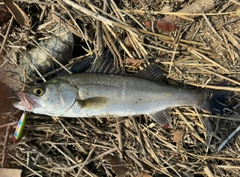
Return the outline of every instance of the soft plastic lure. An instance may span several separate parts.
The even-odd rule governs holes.
[[[24,111],[19,121],[15,131],[13,139],[15,143],[19,140],[21,136],[26,122],[26,116],[27,118],[26,113],[26,111]]]

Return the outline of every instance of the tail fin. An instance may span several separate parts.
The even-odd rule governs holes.
[[[215,114],[219,114],[221,115],[227,112],[232,109],[231,103],[230,105],[228,101],[228,100],[233,94],[233,92],[231,91],[220,90],[206,89],[205,92],[204,97],[204,101],[202,105],[199,107],[202,109],[211,112]]]

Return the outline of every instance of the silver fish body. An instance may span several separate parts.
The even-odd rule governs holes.
[[[200,109],[204,103],[205,92],[201,90],[188,89],[178,88],[171,86],[160,84],[155,82],[140,78],[118,75],[112,75],[83,73],[81,74],[68,75],[56,78],[34,87],[28,89],[24,92],[20,92],[18,95],[22,102],[15,103],[15,107],[22,109],[26,108],[27,110],[35,113],[53,116],[72,117],[91,117],[95,116],[99,117],[114,116],[129,116],[143,114],[151,115],[170,107],[183,106],[195,106]]]

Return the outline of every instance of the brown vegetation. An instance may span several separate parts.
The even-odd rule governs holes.
[[[197,87],[235,91],[234,95],[230,98],[229,103],[234,105],[234,110],[223,116],[213,115],[191,107],[185,107],[175,108],[172,113],[172,127],[167,129],[160,126],[145,115],[122,118],[100,118],[72,119],[29,114],[27,120],[22,139],[14,145],[12,138],[15,126],[20,117],[17,113],[0,116],[0,153],[1,167],[23,169],[23,176],[89,176],[93,177],[112,176],[136,176],[140,177],[159,176],[207,176],[239,176],[240,170],[240,140],[238,131],[240,118],[238,111],[240,84],[239,74],[240,70],[240,26],[239,7],[240,3],[235,0],[198,1],[192,0],[177,0],[173,1],[153,0],[127,0],[83,1],[78,0],[36,1],[19,0],[15,3],[26,13],[25,20],[29,21],[30,27],[20,25],[12,18],[8,20],[1,19],[5,24],[5,30],[1,30],[0,42],[2,55],[0,65],[3,69],[6,62],[16,62],[21,54],[20,50],[29,50],[29,44],[34,40],[44,40],[44,38],[39,38],[38,34],[44,34],[45,30],[49,23],[57,23],[65,24],[75,35],[75,51],[82,46],[84,53],[75,52],[73,61],[81,60],[94,53],[100,53],[106,48],[110,49],[120,66],[130,72],[136,72],[140,67],[143,61],[155,62],[166,70],[166,78],[182,84]],[[28,82],[22,84],[27,87]],[[162,25],[153,25],[157,23]]]

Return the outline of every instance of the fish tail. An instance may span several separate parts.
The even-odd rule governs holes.
[[[231,96],[233,96],[233,92],[231,91],[221,90],[205,89],[203,95],[203,101],[201,105],[199,107],[200,109],[208,111],[215,114],[221,115],[230,111],[231,109],[232,111],[232,106],[230,105],[228,101]]]

